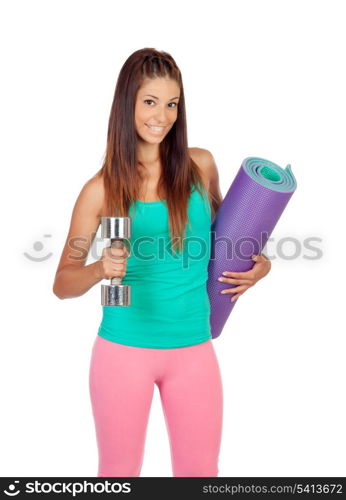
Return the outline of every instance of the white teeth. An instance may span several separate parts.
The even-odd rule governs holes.
[[[155,130],[153,131],[158,131],[158,132],[163,130],[165,128],[163,127],[157,127],[148,125],[150,129]]]

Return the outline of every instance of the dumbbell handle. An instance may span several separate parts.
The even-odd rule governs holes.
[[[123,248],[124,246],[123,240],[121,239],[112,239],[111,242],[111,247],[114,248]],[[122,281],[122,277],[112,277],[110,283],[112,285],[120,285]]]

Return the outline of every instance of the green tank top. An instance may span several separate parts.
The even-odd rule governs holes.
[[[131,285],[131,306],[103,306],[103,315],[97,335],[114,342],[130,346],[162,349],[189,346],[211,340],[210,319],[210,304],[206,286],[211,247],[210,243],[211,211],[206,191],[202,188],[202,197],[193,185],[188,204],[188,216],[183,253],[176,249],[176,254],[172,253],[168,221],[168,209],[165,200],[152,202],[144,202],[137,200],[129,206],[129,215],[131,219],[131,254],[127,261],[126,275],[122,278],[122,283]]]

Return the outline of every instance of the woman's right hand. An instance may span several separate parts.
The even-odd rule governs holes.
[[[110,279],[114,277],[124,277],[126,273],[127,259],[126,259],[129,255],[129,254],[125,245],[121,248],[107,247],[103,249],[101,258],[98,262],[101,276],[102,276],[102,279]]]

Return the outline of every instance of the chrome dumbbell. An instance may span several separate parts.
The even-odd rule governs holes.
[[[116,248],[122,248],[126,246],[125,241],[129,241],[131,234],[131,217],[101,217],[101,237],[104,238],[111,239],[111,247]],[[110,285],[101,285],[101,304],[104,306],[130,306],[131,302],[131,286],[129,285],[122,284],[122,277],[114,277],[110,279]]]

